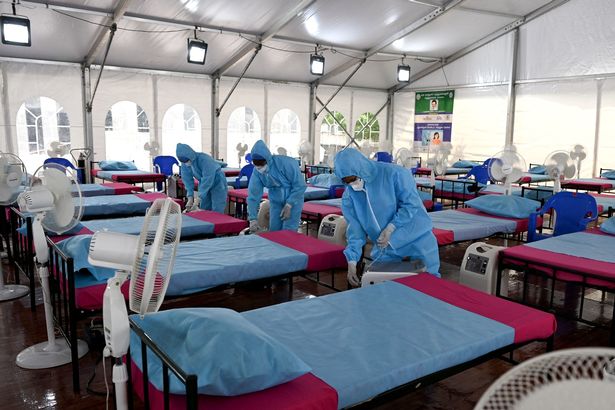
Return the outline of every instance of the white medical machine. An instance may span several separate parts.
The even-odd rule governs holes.
[[[496,289],[498,266],[498,258],[500,250],[506,249],[505,247],[492,245],[482,242],[478,242],[470,245],[467,249],[461,265],[459,283],[472,288],[486,293],[495,294]],[[503,283],[507,285],[508,281],[508,272],[504,271],[502,277]],[[500,293],[505,296],[507,295],[507,287],[502,285]]]
[[[340,215],[331,214],[324,217],[320,225],[318,233],[318,239],[343,246],[347,246],[346,237],[347,223],[344,217]]]

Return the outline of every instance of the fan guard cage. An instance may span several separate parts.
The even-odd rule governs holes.
[[[170,199],[157,199],[152,205],[145,219],[141,233],[140,256],[136,258],[131,274],[130,291],[130,310],[142,314],[157,311],[162,303],[173,267],[177,245],[179,241],[181,232],[181,209],[179,205]],[[148,297],[144,291],[146,284],[153,280],[148,277],[148,267],[151,272],[155,272],[152,294],[144,310],[141,305],[143,297]],[[158,232],[164,235],[158,243],[158,250],[154,249],[156,238]],[[168,206],[168,212],[163,211]],[[151,256],[157,258],[151,261]]]
[[[498,379],[485,393],[476,406],[474,410],[499,410],[512,409],[524,399],[542,387],[564,381],[584,380],[604,380],[604,368],[615,359],[615,349],[589,349],[573,349],[563,350],[546,354],[527,361],[510,370]]]

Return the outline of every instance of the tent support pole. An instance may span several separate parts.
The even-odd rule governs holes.
[[[310,84],[309,101],[308,126],[308,140],[314,148],[312,151],[312,156],[310,159],[311,163],[315,163],[315,159],[319,154],[320,148],[318,145],[318,153],[317,151],[316,136],[315,134],[316,116],[314,115],[315,111],[315,101],[317,89],[317,85]]]
[[[2,101],[4,122],[5,134],[5,138],[6,144],[4,148],[10,153],[17,153],[17,152],[13,144],[13,139],[11,123],[9,99],[9,91],[7,78],[6,67],[3,66],[1,69],[2,81]]]
[[[261,48],[260,43],[257,48],[256,47],[252,56],[244,68],[241,74],[236,80],[228,94],[225,98],[220,106],[216,108],[216,115],[219,116],[222,110],[235,90],[241,80],[243,79],[246,72],[254,60]]]
[[[91,78],[90,67],[82,63],[81,70],[82,105],[83,121],[83,126],[84,146],[92,151],[92,156],[89,160],[94,160],[94,154],[93,131],[92,108],[89,102],[92,98],[91,93]],[[90,168],[90,163],[86,161],[86,170],[84,174],[84,179],[85,183],[89,183],[91,181]]]
[[[324,103],[323,104],[321,100],[317,98],[317,100],[321,103],[322,107],[314,116],[314,119],[319,116],[322,112],[341,90],[345,87],[347,83],[363,65],[366,61],[367,60],[363,59],[359,63],[351,73],[344,81],[336,90],[327,101],[328,102]]]
[[[359,146],[350,133],[343,125],[335,116],[334,113],[329,110],[320,99],[320,98],[316,96],[316,101],[318,101],[322,106],[323,104],[323,109],[329,114],[330,114],[333,119],[339,126],[347,135],[350,139],[350,143],[345,147],[347,147],[353,143],[359,148]]]
[[[395,97],[395,93],[389,91],[386,107],[387,105],[387,112],[386,131],[385,138],[386,144],[385,142],[387,148],[390,147],[392,153],[394,150],[393,144],[394,124],[394,109],[395,103],[394,101]]]
[[[512,52],[510,69],[509,73],[508,94],[508,100],[507,115],[505,145],[512,145],[514,140],[514,125],[515,117],[516,95],[516,88],[515,83],[517,75],[518,53],[518,45],[519,29],[515,28],[512,32]]]
[[[599,141],[601,125],[601,114],[602,98],[604,81],[605,80],[601,79],[596,82],[597,89],[596,98],[596,106],[595,129],[595,137],[593,153],[593,161],[592,176],[596,177],[600,177],[600,175],[597,175],[598,171],[599,147]]]
[[[219,140],[219,114],[217,111],[217,107],[219,103],[219,95],[220,77],[212,77],[211,100],[211,129],[212,133],[211,138],[211,154],[213,158],[219,158],[218,146]]]

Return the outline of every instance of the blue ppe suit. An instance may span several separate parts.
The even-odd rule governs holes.
[[[371,161],[355,149],[348,148],[335,155],[335,174],[340,178],[356,176],[364,180],[364,190],[355,192],[351,187],[347,187],[342,198],[342,212],[348,223],[347,234],[347,246],[344,253],[349,262],[356,262],[360,260],[367,235],[374,245],[371,257],[380,261],[395,261],[407,257],[414,259],[421,259],[429,273],[439,276],[439,258],[437,241],[432,232],[432,222],[420,199],[415,182],[410,172],[402,167],[387,163]],[[389,245],[384,249],[376,247],[376,242],[382,231],[389,224],[396,226],[390,238]]]
[[[186,189],[187,198],[194,196],[194,177],[199,182],[198,191],[200,202],[199,208],[203,209],[223,213],[225,209],[227,198],[227,182],[219,161],[214,160],[210,155],[203,153],[197,153],[187,144],[178,143],[176,149],[176,155],[182,164],[181,169],[182,179]],[[192,161],[190,166],[185,164],[186,160]]]
[[[267,163],[267,171],[263,174],[255,169],[250,179],[248,189],[248,214],[249,220],[257,219],[259,205],[263,194],[264,188],[268,188],[268,198],[270,202],[270,218],[269,231],[287,230],[298,231],[304,199],[304,193],[306,189],[306,184],[299,167],[298,161],[288,156],[278,155],[273,155],[263,141],[259,140],[254,145],[251,151],[252,159],[256,155],[265,159]],[[280,214],[285,204],[291,205],[291,217],[284,221],[280,219]]]

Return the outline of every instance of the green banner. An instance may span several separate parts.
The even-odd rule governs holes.
[[[453,112],[454,90],[447,90],[443,91],[416,92],[415,114],[427,114],[436,112],[443,113],[452,114]]]

